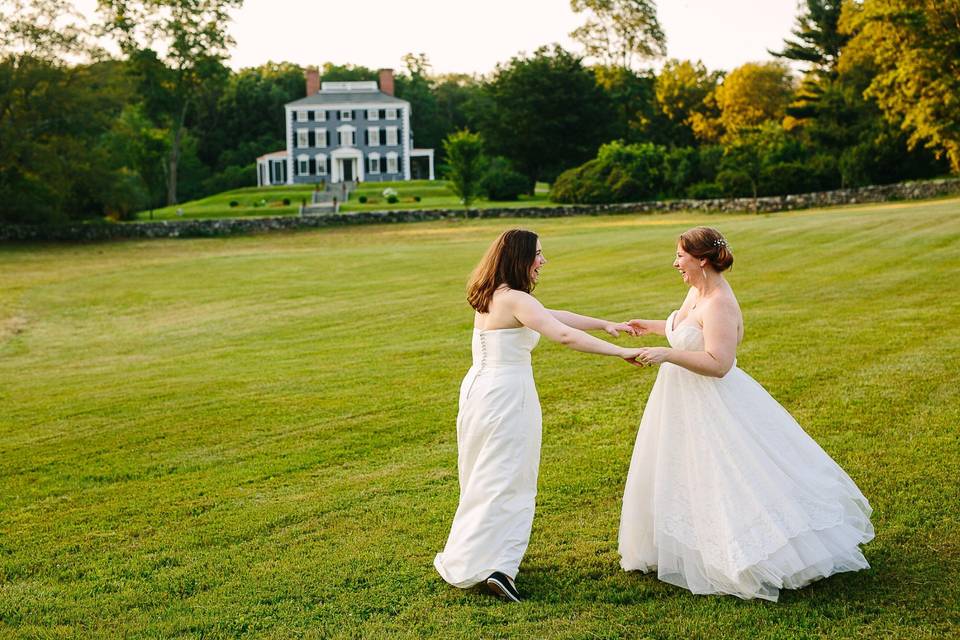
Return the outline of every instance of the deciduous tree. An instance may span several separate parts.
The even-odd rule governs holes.
[[[461,200],[465,207],[469,207],[479,194],[486,163],[483,151],[483,138],[478,134],[463,130],[450,135],[443,141],[443,145],[448,169],[447,176],[452,190]]]
[[[167,163],[167,205],[178,202],[177,184],[182,146],[188,114],[204,93],[210,91],[214,84],[224,82],[227,74],[222,62],[226,59],[228,48],[233,42],[227,31],[230,10],[241,7],[243,0],[99,0],[100,11],[104,18],[104,30],[114,35],[125,53],[132,58],[151,46],[160,45],[166,52],[162,59],[170,72],[155,89],[157,93],[168,93],[164,98],[158,97],[153,106],[160,111],[170,132],[170,142]]]
[[[865,0],[861,3],[846,3],[841,20],[841,29],[852,37],[841,58],[841,68],[870,63],[876,65],[877,73],[865,92],[866,96],[876,100],[886,116],[908,133],[911,147],[922,145],[948,157],[953,171],[960,172],[960,0]]]
[[[666,54],[666,38],[657,18],[656,5],[652,0],[571,0],[571,7],[575,13],[587,13],[587,21],[569,35],[583,45],[587,56],[595,59],[605,65],[632,68],[635,61],[660,57]]]
[[[720,121],[725,131],[726,139],[733,140],[746,130],[756,127],[769,120],[781,120],[794,92],[793,79],[788,68],[783,63],[775,62],[767,63],[747,63],[737,68],[728,75],[716,91],[716,101],[720,111]]]
[[[551,48],[542,47],[529,57],[515,57],[506,64],[498,65],[492,79],[484,89],[486,100],[481,118],[481,132],[491,152],[508,158],[518,171],[528,177],[531,194],[537,180],[552,181],[562,170],[579,164],[592,157],[601,144],[609,139],[615,120],[609,98],[599,86],[593,73],[584,67],[580,58],[555,45]]]

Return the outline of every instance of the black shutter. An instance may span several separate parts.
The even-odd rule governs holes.
[[[314,175],[316,172],[316,165],[315,158],[310,157],[309,162],[309,168],[308,166],[309,175]]]
[[[331,159],[328,157],[326,160],[326,174],[329,175],[331,170]]]
[[[294,166],[294,176],[298,176],[299,174],[299,160],[295,160],[293,164]]]
[[[371,145],[370,144],[369,130],[365,130],[365,134],[364,139],[366,147],[367,146]]]
[[[314,111],[310,109],[307,113],[307,121],[314,121]]]
[[[311,131],[308,132],[308,147],[312,147],[316,145],[315,132],[311,130]]]
[[[381,156],[380,161],[380,172],[382,173],[386,173],[386,158]]]

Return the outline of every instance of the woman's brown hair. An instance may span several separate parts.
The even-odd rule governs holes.
[[[684,251],[698,259],[706,259],[716,271],[721,272],[731,267],[734,261],[732,251],[721,233],[715,229],[707,227],[697,227],[689,230],[680,235],[679,242]]]
[[[467,288],[467,299],[471,307],[481,313],[487,313],[494,293],[499,286],[506,284],[509,288],[530,293],[536,284],[530,274],[531,267],[536,257],[538,235],[530,231],[521,229],[510,229],[502,233],[490,246],[484,256],[471,275]]]

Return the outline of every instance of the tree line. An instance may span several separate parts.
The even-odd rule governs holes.
[[[499,64],[487,76],[433,73],[426,55],[409,54],[396,75],[395,94],[410,102],[416,147],[436,148],[442,176],[464,177],[453,161],[464,156],[472,162],[467,182],[501,199],[532,191],[537,182],[553,183],[553,199],[575,202],[787,193],[960,173],[960,0],[807,0],[801,8],[794,33],[774,55],[780,61],[745,64],[729,73],[712,71],[700,61],[668,60],[655,72],[648,63],[666,52],[666,42],[651,0],[571,0],[586,22],[572,34],[583,46],[583,56],[551,44]],[[243,0],[101,0],[94,24],[73,21],[70,0],[0,0],[0,221],[35,223],[104,217],[126,219],[136,212],[255,184],[255,157],[285,147],[284,104],[305,95],[303,69],[282,61],[234,71],[224,65],[231,45],[227,17]],[[321,80],[374,80],[376,69],[329,63],[321,66]],[[112,56],[98,47],[107,37],[120,51]],[[787,62],[802,68],[799,79]]]

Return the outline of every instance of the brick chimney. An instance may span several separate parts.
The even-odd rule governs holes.
[[[310,96],[319,92],[320,88],[320,80],[319,69],[316,67],[307,67],[304,73],[306,80],[306,96]]]
[[[394,94],[394,77],[392,69],[385,68],[379,70],[379,90],[384,93],[393,96]]]

